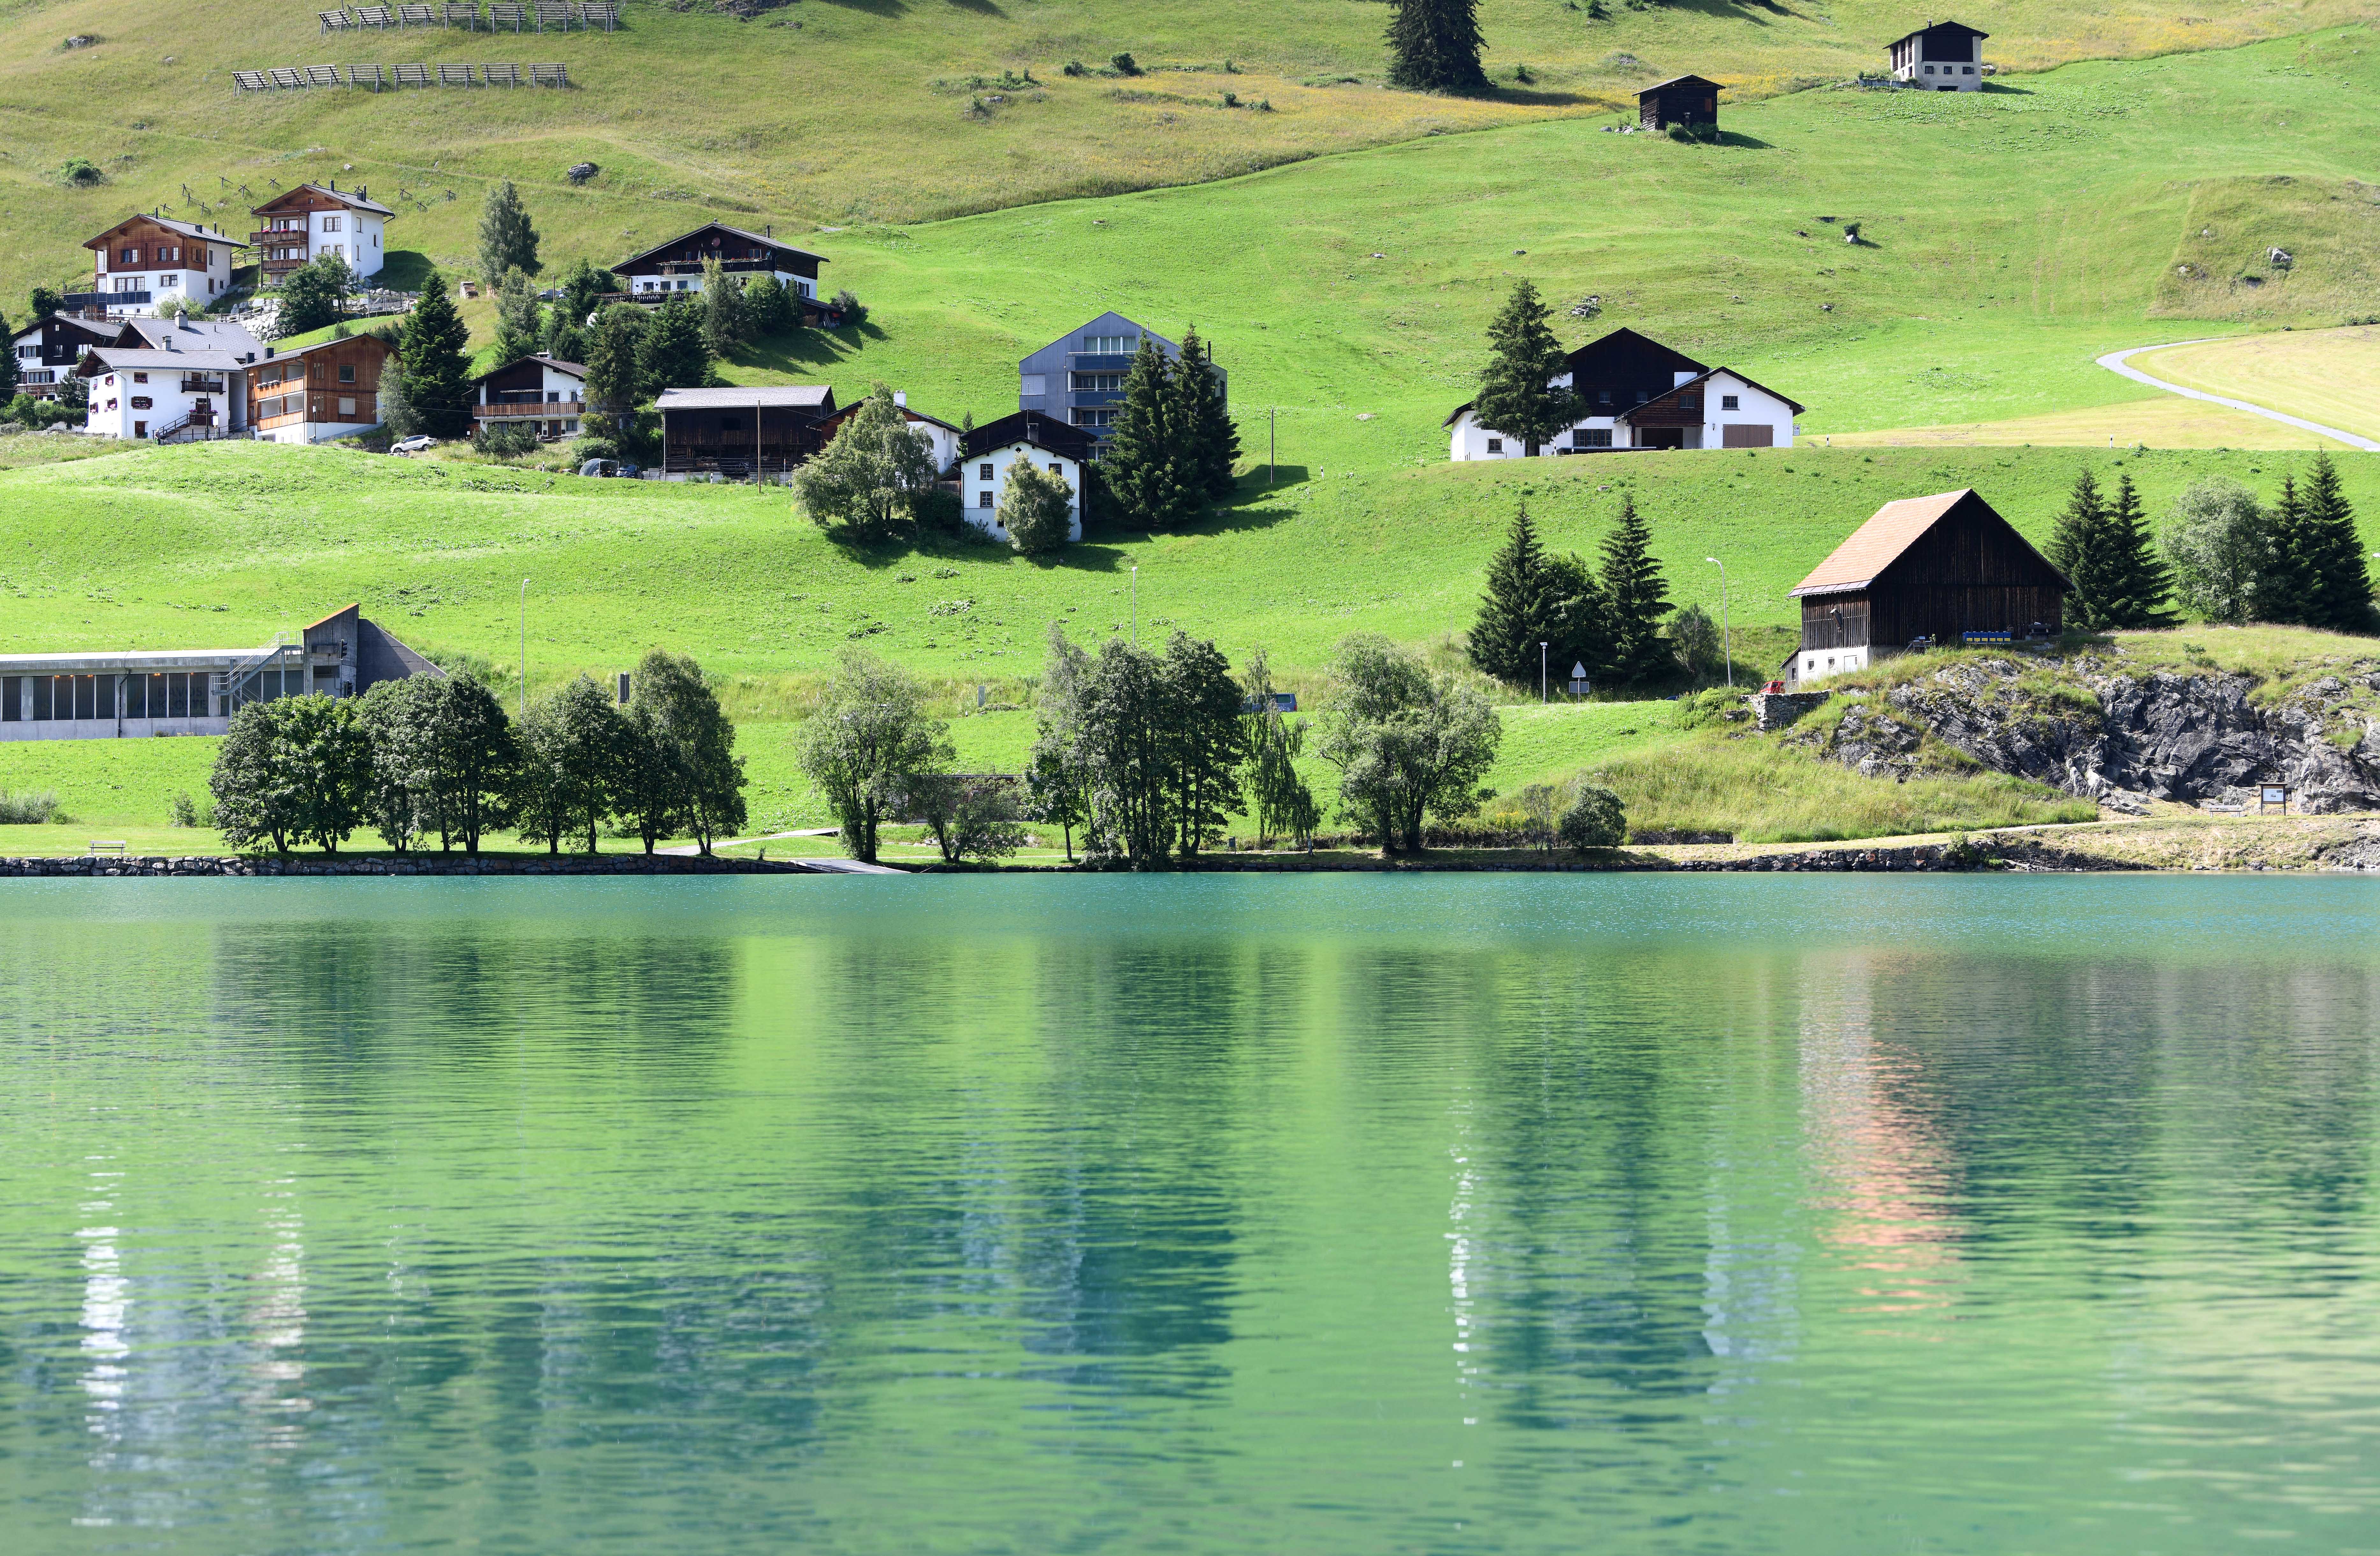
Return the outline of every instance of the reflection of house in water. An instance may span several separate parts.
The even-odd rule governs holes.
[[[254,649],[90,650],[0,656],[0,741],[225,734],[235,708],[245,703],[318,692],[335,697],[359,696],[376,682],[442,671],[350,605],[304,628],[296,643],[280,640]]]

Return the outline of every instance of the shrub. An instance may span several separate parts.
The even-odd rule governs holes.
[[[1118,73],[1127,77],[1135,77],[1144,74],[1130,53],[1118,53],[1111,56],[1111,65]]]
[[[211,798],[205,801],[195,801],[188,790],[176,792],[170,803],[172,824],[178,828],[212,828],[214,821],[214,807]]]
[[[611,437],[589,435],[579,438],[572,446],[572,459],[581,465],[589,460],[618,460],[623,457],[620,444]]]
[[[1227,91],[1222,93],[1222,105],[1227,108],[1234,108],[1240,106],[1240,99],[1235,91]]]
[[[67,820],[60,812],[59,802],[55,791],[25,791],[18,794],[0,789],[0,824],[43,824]]]
[[[95,187],[106,181],[104,172],[88,158],[78,156],[67,159],[56,172],[59,181],[70,187],[82,188]]]
[[[831,305],[833,310],[840,314],[846,324],[856,326],[865,322],[868,316],[868,310],[853,292],[846,288],[837,291]]]
[[[1052,553],[1066,542],[1072,524],[1075,492],[1062,477],[1021,460],[1010,468],[997,511],[1000,523],[1007,532],[1011,545],[1019,553],[1031,555]]]
[[[1078,60],[1070,60],[1062,67],[1062,74],[1067,77],[1077,78],[1087,75],[1086,67]]]
[[[1563,845],[1579,852],[1617,846],[1624,841],[1626,833],[1625,813],[1620,796],[1610,789],[1597,784],[1585,784],[1579,786],[1575,799],[1561,818],[1559,831]]]
[[[504,458],[518,457],[535,452],[539,443],[531,427],[482,422],[472,434],[473,447],[480,452]]]
[[[965,510],[959,493],[939,485],[914,494],[912,510],[917,522],[921,528],[947,534],[955,534],[973,528],[965,524]]]

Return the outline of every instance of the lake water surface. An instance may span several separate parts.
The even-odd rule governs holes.
[[[13,1553],[709,1552],[2212,1552],[2380,1549],[2380,895],[2358,879],[1598,877],[22,882],[0,895],[0,1547]]]

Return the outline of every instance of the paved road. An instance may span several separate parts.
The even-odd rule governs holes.
[[[2241,400],[2197,391],[2159,379],[2129,365],[2129,359],[2140,353],[2163,349],[2168,346],[2201,343],[2193,340],[2123,349],[2096,358],[2097,364],[2131,380],[2185,397],[2226,407],[2332,438],[2363,451],[2380,451],[2380,442]],[[2200,337],[2204,340],[2228,337]]]

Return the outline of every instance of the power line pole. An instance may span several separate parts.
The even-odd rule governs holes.
[[[1546,641],[1540,641],[1540,675],[1541,705],[1548,701],[1547,656],[1548,645]]]
[[[1723,563],[1714,556],[1705,559],[1719,568],[1721,577],[1722,601],[1723,659],[1725,663],[1728,687],[1731,692],[1732,682],[1731,638],[1728,625],[1729,615],[1727,573]]]

